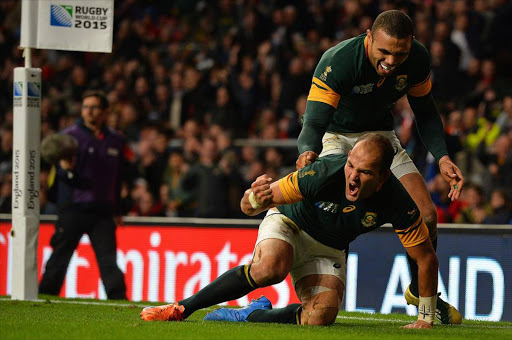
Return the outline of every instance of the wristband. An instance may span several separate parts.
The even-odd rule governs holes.
[[[258,209],[262,207],[262,205],[257,202],[256,199],[254,192],[251,192],[249,195],[249,201],[253,209]]]
[[[433,324],[436,313],[437,295],[430,297],[419,297],[418,316],[418,320],[420,320],[426,322],[430,324]]]

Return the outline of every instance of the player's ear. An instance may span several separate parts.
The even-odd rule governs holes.
[[[369,29],[367,29],[366,33],[369,40],[373,39],[372,38],[371,30]]]

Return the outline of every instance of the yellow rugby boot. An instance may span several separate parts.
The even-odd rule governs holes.
[[[438,293],[436,312],[436,317],[440,322],[442,324],[462,324],[462,316],[458,310],[450,304],[441,299]],[[414,295],[410,290],[410,286],[409,285],[404,294],[407,304],[412,305],[418,307],[419,303],[419,298]]]

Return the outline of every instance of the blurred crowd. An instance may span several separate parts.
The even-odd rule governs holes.
[[[415,24],[415,37],[431,52],[433,92],[443,119],[450,156],[462,170],[468,182],[460,201],[452,202],[446,197],[450,189],[437,173],[437,167],[421,142],[414,127],[414,116],[405,98],[397,102],[394,109],[398,136],[424,176],[438,209],[439,222],[512,224],[512,2],[504,0],[463,0],[423,1],[317,0],[295,1],[273,0],[227,0],[209,1],[187,0],[116,0],[113,52],[109,54],[39,50],[33,51],[32,66],[42,68],[41,134],[43,138],[72,124],[79,117],[81,96],[85,89],[95,88],[106,91],[110,105],[109,126],[123,134],[129,143],[130,179],[123,188],[123,214],[136,216],[240,217],[239,201],[243,192],[257,176],[267,172],[274,180],[295,169],[297,148],[285,147],[280,141],[297,138],[314,69],[323,52],[343,40],[365,32],[379,13],[389,9],[400,9],[410,15]],[[0,162],[0,211],[10,213],[12,145],[12,88],[13,68],[24,64],[19,44],[20,0],[3,0],[0,5],[0,109],[1,139]],[[50,166],[43,163],[41,173],[41,213],[55,213],[55,207],[47,198],[47,177]],[[269,142],[267,147],[233,143],[242,139]]]

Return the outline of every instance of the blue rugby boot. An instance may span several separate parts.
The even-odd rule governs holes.
[[[218,321],[241,322],[246,322],[249,315],[256,310],[268,310],[272,309],[272,304],[265,296],[261,296],[261,297],[257,299],[253,299],[250,304],[245,307],[241,308],[225,308],[217,309],[212,312],[208,313],[204,318],[205,321]]]

